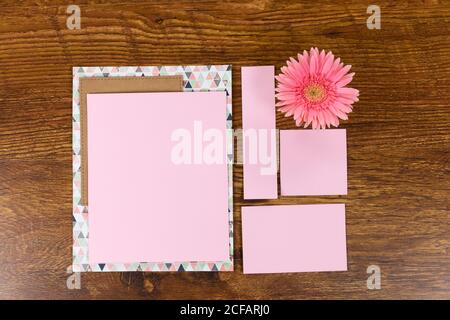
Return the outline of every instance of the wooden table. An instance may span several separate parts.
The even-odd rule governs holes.
[[[350,1],[340,4],[321,4],[313,2],[263,0],[221,1],[165,1],[136,4],[117,1],[76,1],[81,9],[81,30],[71,30],[66,27],[66,1],[28,1],[2,0],[0,8],[0,298],[65,299],[89,298],[198,299],[244,298],[249,299],[410,298],[450,298],[450,26],[450,3],[446,1],[423,1],[412,3],[375,1],[381,8],[381,30],[369,30],[366,25],[368,1]],[[234,128],[241,127],[240,67],[248,65],[275,65],[278,71],[287,58],[313,46],[330,50],[352,66],[357,75],[351,85],[360,90],[360,99],[348,121],[342,124],[348,134],[348,195],[340,197],[313,197],[281,198],[273,201],[242,201],[242,166],[235,166],[234,183],[235,199],[235,273],[93,273],[81,275],[81,290],[70,290],[66,288],[67,268],[71,264],[72,226],[71,120],[72,66],[124,65],[233,64]],[[258,275],[242,275],[242,266],[240,206],[244,204],[299,204],[331,203],[346,203],[348,258],[348,272]],[[366,284],[368,266],[374,264],[381,267],[382,290],[368,290]],[[277,126],[282,129],[295,128],[293,120],[277,114]]]

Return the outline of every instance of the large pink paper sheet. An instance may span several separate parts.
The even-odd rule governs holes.
[[[263,206],[242,207],[243,270],[245,274],[258,273],[310,272],[327,271],[347,271],[345,212],[345,204],[318,204],[316,205],[285,205]]]
[[[280,175],[281,195],[347,195],[347,166],[346,133],[346,129],[328,129],[324,130],[280,130]]]
[[[89,263],[129,263],[138,261],[153,262],[197,261],[229,261],[228,182],[225,143],[226,119],[226,97],[224,92],[174,92],[163,93],[88,94],[88,100],[89,207]],[[218,131],[223,137],[223,160],[219,163],[207,164],[200,158],[196,160],[192,148],[192,164],[177,164],[172,161],[173,148],[182,140],[172,140],[176,129],[185,130],[190,133],[192,146],[208,147],[204,134],[209,128]]]
[[[241,71],[242,83],[242,111],[244,155],[243,173],[244,177],[244,199],[274,199],[278,198],[276,136],[275,127],[276,123],[275,114],[275,91],[274,66],[257,66],[255,67],[242,67]]]

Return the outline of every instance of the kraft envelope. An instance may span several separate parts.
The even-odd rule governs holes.
[[[88,155],[87,138],[88,134],[87,125],[87,94],[96,93],[116,93],[139,92],[162,92],[183,91],[183,78],[180,74],[175,76],[131,77],[93,77],[80,79],[80,118],[81,140],[81,152],[83,155],[81,169],[81,203],[87,206],[88,183],[87,185],[88,175]]]
[[[198,261],[229,261],[228,177],[225,142],[222,143],[223,162],[210,164],[194,162],[196,149],[192,149],[192,164],[175,164],[172,157],[174,146],[181,141],[180,134],[188,134],[190,143],[198,143],[199,135],[212,128],[225,139],[226,127],[226,92],[173,92],[159,93],[87,94],[88,113],[89,217],[89,263],[129,263],[137,261],[155,262]],[[201,131],[197,126],[201,120]]]
[[[243,268],[245,273],[272,273],[295,272],[332,271],[347,271],[345,217],[345,204],[319,204],[317,205],[300,205],[262,206],[242,207]]]
[[[286,196],[293,195],[343,195],[347,194],[347,166],[346,133],[346,129],[328,129],[324,130],[280,130],[280,176],[281,194]]]

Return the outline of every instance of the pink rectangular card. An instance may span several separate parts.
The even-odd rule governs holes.
[[[277,180],[277,156],[275,122],[275,93],[274,66],[260,66],[256,67],[242,67],[241,71],[242,81],[242,110],[244,158],[243,170],[244,180],[244,199],[275,199],[278,197]]]
[[[243,270],[245,274],[258,273],[309,272],[330,271],[347,271],[345,209],[345,204],[318,204],[316,205],[283,205],[242,207]]]
[[[225,145],[226,129],[226,92],[171,92],[162,93],[89,94],[87,98],[89,189],[89,263],[175,262],[180,261],[229,261],[228,176]],[[212,157],[211,150],[220,155],[216,158]],[[217,148],[212,147],[213,140],[218,142]]]
[[[280,175],[281,195],[289,196],[292,195],[347,195],[347,164],[346,133],[346,129],[306,130],[300,129],[298,130],[280,130]]]

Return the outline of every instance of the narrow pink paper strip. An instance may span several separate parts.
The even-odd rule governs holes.
[[[242,232],[243,254],[243,268],[244,274],[257,273],[311,272],[328,271],[347,271],[345,204],[317,204],[315,205],[291,205],[242,207]]]
[[[278,197],[277,182],[277,156],[276,152],[275,113],[275,93],[274,66],[260,66],[256,67],[241,67],[242,87],[242,111],[243,133],[243,151],[244,199],[275,199]],[[257,143],[250,144],[251,140]]]

